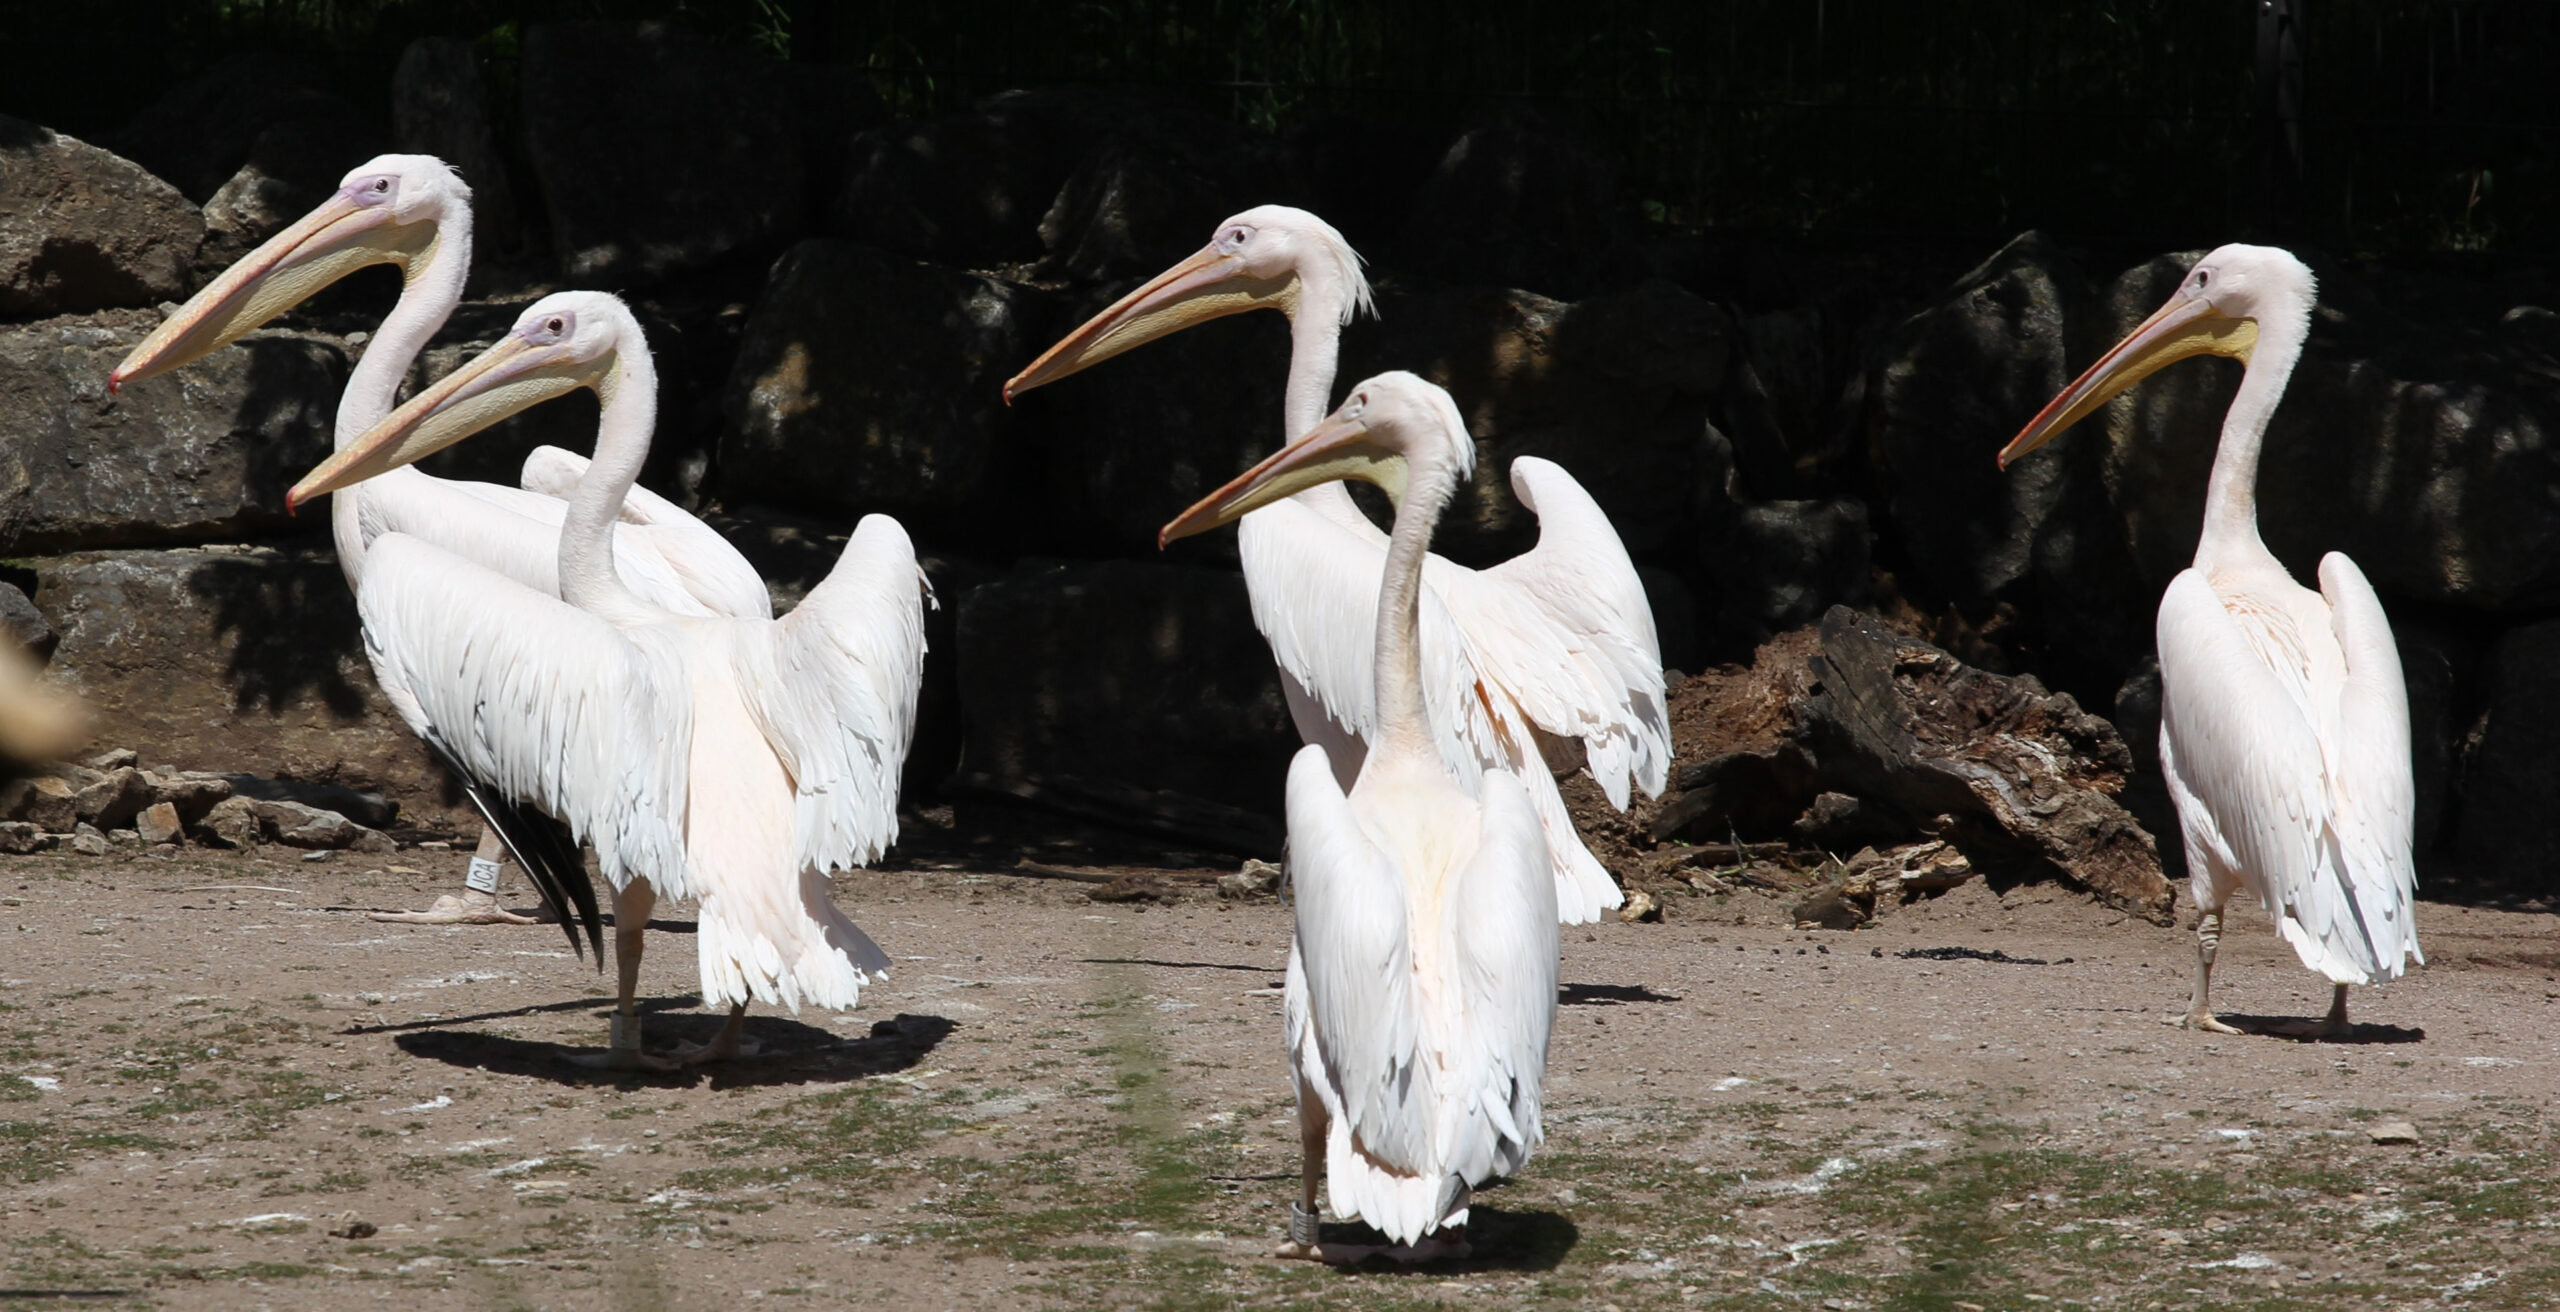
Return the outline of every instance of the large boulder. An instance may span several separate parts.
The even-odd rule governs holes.
[[[1710,534],[1702,553],[1708,575],[1717,582],[1719,595],[1718,628],[1726,638],[1744,638],[1755,645],[1780,632],[1813,622],[1834,605],[1858,605],[1869,599],[1871,567],[1871,534],[1866,504],[1856,498],[1840,497],[1816,500],[1765,502],[1734,508]]]
[[[455,168],[472,190],[475,270],[518,251],[522,237],[522,224],[511,183],[499,148],[486,86],[472,43],[453,37],[425,37],[412,42],[401,54],[392,85],[393,134],[398,150],[435,156]]]
[[[1634,216],[1601,152],[1569,132],[1526,112],[1466,132],[1447,147],[1431,176],[1418,188],[1399,248],[1400,265],[1446,281],[1522,288],[1568,300],[1642,279],[1648,266],[1633,240]]]
[[[19,587],[0,581],[0,636],[33,654],[39,660],[48,657],[60,637],[50,623]]]
[[[202,215],[177,190],[136,165],[105,150],[18,119],[0,116],[0,317],[33,317],[151,303],[180,296],[188,289],[191,266],[206,229]]]
[[[1283,778],[1296,743],[1268,651],[1254,628],[1242,578],[1231,572],[1152,562],[1111,561],[1094,564],[1027,563],[1004,579],[975,588],[961,601],[957,638],[961,700],[966,720],[961,782],[972,789],[1016,796],[1090,816],[1250,852],[1277,851]]]
[[[1016,285],[834,241],[800,243],[780,261],[748,324],[729,382],[719,464],[724,488],[732,496],[790,508],[852,515],[876,509],[901,514],[946,515],[971,505],[992,487],[1011,426],[1001,384],[1031,353],[1038,338],[1027,318],[1035,295]]]
[[[1508,470],[1515,457],[1534,454],[1555,461],[1582,483],[1611,520],[1631,553],[1687,547],[1708,499],[1722,497],[1721,487],[1707,477],[1709,402],[1723,382],[1729,356],[1730,320],[1720,309],[1659,280],[1569,305],[1523,291],[1453,288],[1382,297],[1380,319],[1359,324],[1347,335],[1343,387],[1384,369],[1409,369],[1449,389],[1480,448],[1475,477],[1453,503],[1435,537],[1435,550],[1467,563],[1488,563],[1528,549],[1536,542],[1536,518],[1509,489]],[[1280,374],[1286,362],[1276,358],[1264,368]]]
[[[2560,620],[2545,620],[2512,628],[2492,645],[2483,662],[2476,701],[2482,710],[2461,770],[2461,801],[2452,838],[2452,854],[2468,873],[2508,886],[2513,893],[2545,898],[2560,885],[2560,813],[2550,803],[2560,792],[2560,738],[2551,731],[2560,721]]]
[[[521,74],[527,134],[562,273],[575,284],[629,285],[778,248],[801,234],[806,220],[805,172],[785,84],[765,62],[729,52],[666,22],[594,22],[540,24],[526,36]]]
[[[1872,468],[1887,519],[1916,576],[1907,581],[1979,622],[2004,603],[2041,624],[2050,642],[2101,658],[2116,679],[2150,644],[2150,616],[2159,588],[2134,576],[2104,478],[2110,444],[2094,433],[2072,431],[2004,473],[1994,456],[2073,376],[2073,362],[2095,356],[2112,338],[2074,347],[2077,340],[2104,335],[2086,325],[2084,279],[2072,262],[2041,234],[2031,232],[2012,241],[1893,333],[1869,389]]]
[[[1223,218],[1256,205],[1301,199],[1286,177],[1285,162],[1276,143],[1250,136],[1234,124],[1177,108],[1136,120],[1095,147],[1065,180],[1040,222],[1040,235],[1049,252],[1041,267],[1044,274],[1088,281],[1150,276],[1202,246]]]
[[[136,745],[150,758],[184,770],[228,771],[341,784],[413,800],[431,814],[444,811],[444,774],[383,703],[361,650],[352,595],[329,553],[253,547],[79,553],[27,562],[37,576],[35,599],[63,634],[49,673],[88,701],[101,740]]]
[[[296,118],[272,125],[259,135],[242,167],[204,203],[207,237],[198,254],[197,265],[210,278],[329,198],[351,170],[385,151],[389,142],[375,126],[356,118],[330,115]]]
[[[177,187],[190,200],[203,204],[247,162],[261,136],[272,126],[289,121],[323,119],[356,120],[361,117],[351,105],[324,90],[320,74],[294,58],[272,52],[249,51],[223,59],[204,72],[176,84],[103,143]]]
[[[267,330],[176,371],[109,394],[105,384],[114,366],[160,319],[153,311],[111,311],[99,315],[53,319],[0,331],[0,548],[29,552],[245,537],[297,527],[283,507],[285,490],[329,451],[332,420],[348,364],[338,342],[317,335]]]

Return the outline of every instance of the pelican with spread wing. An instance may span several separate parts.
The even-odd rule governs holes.
[[[340,279],[371,266],[389,264],[401,270],[403,290],[347,379],[334,425],[341,449],[390,414],[403,377],[461,301],[472,255],[471,190],[449,166],[432,156],[386,154],[352,170],[331,197],[220,274],[145,338],[110,376],[111,391],[177,369],[249,334]],[[585,458],[547,445],[528,455],[519,487],[438,478],[414,469],[397,469],[332,502],[332,526],[337,558],[352,589],[364,587],[370,545],[387,532],[421,538],[548,594],[558,595],[557,547],[569,489],[585,469]],[[677,614],[770,618],[771,602],[760,577],[739,553],[708,526],[648,490],[632,487],[612,536],[617,568],[634,592]],[[444,897],[428,912],[376,913],[378,919],[444,924],[528,923],[496,904],[494,875],[501,852],[516,854],[537,883],[562,880],[579,858],[542,825],[475,789],[470,797],[488,822],[465,894]]]
[[[1463,778],[1493,768],[1520,778],[1546,838],[1565,922],[1587,923],[1624,902],[1620,888],[1579,837],[1546,762],[1585,764],[1615,806],[1627,807],[1632,783],[1659,797],[1672,756],[1659,641],[1643,587],[1611,523],[1576,480],[1553,461],[1523,456],[1510,466],[1513,491],[1540,517],[1541,541],[1525,555],[1481,571],[1426,555],[1418,660],[1436,676],[1424,681],[1428,725],[1450,765]],[[1302,209],[1265,205],[1228,219],[1207,247],[1134,291],[1064,338],[1007,384],[1007,397],[1053,382],[1152,340],[1223,315],[1268,307],[1288,315],[1293,343],[1284,403],[1283,437],[1308,432],[1328,410],[1343,328],[1371,299],[1358,257],[1334,228]],[[1290,711],[1304,742],[1324,746],[1338,782],[1349,788],[1378,729],[1370,676],[1380,566],[1389,543],[1338,482],[1326,482],[1266,506],[1239,526],[1239,547],[1255,619],[1277,658]]]
[[[705,1003],[731,1009],[720,1037],[686,1059],[736,1056],[749,1000],[849,1009],[889,961],[828,898],[828,871],[873,860],[895,839],[897,784],[914,725],[923,656],[923,577],[904,529],[884,515],[863,518],[831,574],[782,620],[680,614],[638,593],[621,574],[613,533],[648,450],[657,405],[655,372],[639,326],[617,297],[574,291],[537,301],[504,339],[360,435],[290,492],[293,503],[385,476],[522,410],[584,387],[601,398],[597,452],[572,489],[556,544],[557,596],[415,535],[387,532],[371,542],[359,600],[369,655],[404,719],[480,787],[558,819],[595,848],[613,891],[619,990],[608,1063],[660,1065],[642,1049],[634,996],[644,928],[657,896],[699,900],[697,947]],[[544,887],[555,911],[598,929],[592,892]]]
[[[1283,998],[1288,1052],[1297,1084],[1303,1179],[1283,1255],[1350,1261],[1367,1250],[1320,1243],[1316,1193],[1324,1181],[1337,1216],[1368,1220],[1412,1259],[1462,1252],[1470,1192],[1490,1177],[1515,1173],[1542,1141],[1542,1080],[1556,1003],[1561,931],[1547,840],[1520,776],[1496,765],[1464,777],[1453,771],[1427,712],[1429,679],[1450,677],[1423,661],[1424,562],[1435,521],[1474,461],[1474,447],[1447,392],[1407,372],[1389,372],[1361,383],[1331,416],[1167,525],[1163,540],[1204,532],[1325,482],[1360,477],[1385,488],[1398,503],[1374,596],[1369,747],[1347,792],[1322,746],[1304,746],[1289,768],[1285,801],[1296,921]]]
[[[2259,538],[2255,508],[2256,471],[2266,430],[2307,339],[2316,292],[2311,272],[2285,250],[2227,244],[2197,261],[2170,300],[2054,399],[1998,456],[2004,468],[2152,372],[2183,357],[2215,353],[2246,363],[2208,479],[2202,534],[2191,566],[2170,582],[2157,615],[2157,642],[2162,688],[2161,765],[2176,809],[2198,910],[2198,970],[2185,1026],[2230,1033],[2208,1004],[2225,903],[2242,888],[2256,896],[2303,962],[2335,985],[2328,1015],[2302,1032],[2322,1036],[2346,1031],[2348,986],[2388,982],[2422,959],[2414,926],[2413,785],[2406,689],[2388,620],[2369,582],[2346,554],[2331,551],[2319,564],[2319,592],[2301,587]]]

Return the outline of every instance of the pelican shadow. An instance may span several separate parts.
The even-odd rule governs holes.
[[[2413,1044],[2425,1040],[2424,1028],[2374,1024],[2351,1023],[2345,1033],[2332,1035],[2310,1035],[2288,1032],[2288,1028],[2302,1026],[2316,1018],[2217,1013],[2217,1018],[2246,1034],[2283,1039],[2304,1044],[2379,1045]]]
[[[573,1065],[569,1057],[597,1050],[441,1027],[399,1034],[395,1041],[405,1053],[459,1067],[575,1085],[607,1082],[623,1088],[704,1086],[713,1089],[842,1083],[913,1068],[957,1027],[942,1016],[903,1014],[874,1023],[866,1036],[849,1039],[784,1016],[747,1016],[743,1036],[762,1047],[760,1055],[669,1071],[597,1071]],[[683,1002],[649,999],[637,1004],[651,1018],[647,1030],[654,1043],[707,1043],[717,1035],[726,1017],[709,1012],[674,1009]],[[578,1005],[592,1008],[600,1030],[612,1004],[586,1001]]]
[[[1642,985],[1587,984],[1566,983],[1559,988],[1558,1006],[1614,1006],[1641,1003],[1665,1003],[1682,1001],[1681,995],[1661,993]]]
[[[1500,1271],[1549,1271],[1555,1269],[1579,1242],[1579,1228],[1568,1218],[1554,1211],[1511,1211],[1473,1203],[1469,1210],[1468,1239],[1472,1250],[1463,1258],[1402,1264],[1381,1253],[1343,1268],[1365,1274],[1406,1274],[1429,1277]],[[1384,1235],[1363,1222],[1328,1222],[1319,1229],[1322,1242],[1382,1246],[1388,1242]]]

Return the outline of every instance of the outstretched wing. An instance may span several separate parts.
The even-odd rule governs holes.
[[[735,547],[701,520],[647,488],[634,484],[625,494],[616,535],[619,550],[636,550],[654,556],[671,570],[686,593],[712,614],[741,618],[771,618],[771,598],[760,575]],[[566,502],[589,465],[589,458],[554,446],[537,446],[526,458],[519,479],[522,490]]]
[[[801,862],[822,872],[867,863],[882,854],[897,836],[896,804],[902,768],[913,735],[925,648],[923,616],[927,585],[907,534],[893,518],[876,514],[863,517],[831,573],[786,618],[750,632],[739,645],[739,679],[750,709],[794,782]]]
[[[691,699],[673,634],[649,627],[626,631],[421,539],[392,533],[374,541],[358,602],[367,650],[386,688],[402,689],[394,704],[413,729],[439,746],[477,784],[557,818],[597,849],[602,867],[616,889],[643,876],[665,897],[690,897],[683,831]]]
[[[2161,670],[2164,756],[2175,768],[2194,813],[2181,816],[2215,855],[2248,879],[2306,965],[2340,982],[2372,983],[2382,975],[2370,914],[2351,879],[2337,823],[2315,689],[2324,682],[2303,643],[2334,641],[2328,632],[2299,633],[2282,598],[2236,597],[2249,622],[2241,622],[2202,572],[2191,568],[2172,581],[2160,606],[2157,634]]]

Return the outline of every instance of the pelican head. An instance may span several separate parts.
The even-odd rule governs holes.
[[[1310,212],[1286,206],[1268,205],[1247,210],[1223,221],[1207,246],[1139,287],[1069,334],[1005,385],[1006,400],[1145,343],[1215,317],[1268,307],[1294,317],[1309,288],[1322,288],[1344,322],[1372,301],[1358,256],[1337,230]]]
[[[1357,479],[1374,483],[1402,504],[1415,464],[1421,464],[1451,487],[1472,472],[1476,449],[1447,391],[1407,371],[1389,371],[1355,385],[1342,405],[1315,427],[1183,512],[1160,531],[1159,545],[1229,524],[1254,510],[1328,481]]]
[[[239,260],[193,297],[135,348],[109,377],[110,390],[190,363],[258,328],[350,273],[375,264],[398,264],[406,277],[415,277],[433,253],[457,205],[468,209],[469,189],[447,164],[430,156],[388,154],[377,157],[347,174],[338,190],[322,204]]]
[[[609,403],[634,367],[647,370],[644,334],[623,301],[609,294],[578,291],[550,294],[527,309],[502,340],[423,391],[342,448],[287,492],[288,508],[413,463],[535,405],[587,387]]]
[[[2199,354],[2221,355],[2248,362],[2259,341],[2262,323],[2281,327],[2289,340],[2299,341],[2307,326],[2317,287],[2311,271],[2289,252],[2273,247],[2233,244],[2214,249],[2192,266],[2172,297],[2049,403],[1997,456],[2002,468],[2051,439],[2151,373],[2173,362]]]

